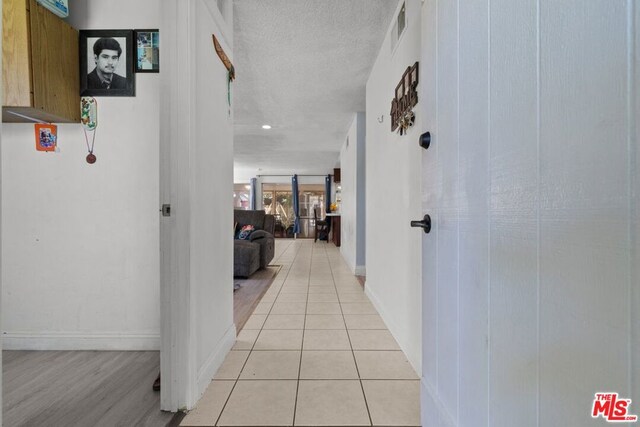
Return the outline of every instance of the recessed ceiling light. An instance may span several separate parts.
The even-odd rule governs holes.
[[[266,125],[262,125],[262,128],[266,130],[272,129],[271,128],[271,126],[269,125],[264,124]]]

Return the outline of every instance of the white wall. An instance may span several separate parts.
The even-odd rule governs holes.
[[[356,204],[357,210],[356,217],[357,221],[356,228],[357,243],[356,250],[356,266],[355,273],[358,275],[366,275],[366,193],[367,189],[366,180],[366,113],[358,113],[357,134],[357,163],[356,161],[357,177]]]
[[[423,6],[420,111],[424,117],[423,130],[433,132],[432,148],[423,153],[423,207],[434,219],[434,230],[424,238],[423,341],[423,426],[575,426],[602,425],[604,421],[591,419],[590,412],[595,392],[614,391],[633,400],[632,413],[637,414],[640,400],[640,296],[638,268],[638,152],[640,12],[636,1],[570,1],[558,2],[494,0],[459,2],[427,0]]]
[[[163,21],[167,27],[163,55],[166,65],[162,79],[161,114],[161,202],[172,204],[172,215],[161,220],[162,279],[162,350],[161,367],[163,381],[172,385],[161,390],[161,406],[163,410],[191,409],[203,393],[235,341],[236,330],[233,321],[233,255],[231,227],[233,223],[233,114],[227,103],[227,70],[214,51],[211,34],[216,35],[229,58],[233,61],[232,36],[214,0],[198,0],[190,2],[176,0],[163,3]]]
[[[636,5],[632,22],[635,29],[634,45],[636,49],[635,63],[631,69],[635,74],[633,81],[631,101],[631,117],[635,117],[631,130],[636,132],[630,135],[630,158],[632,169],[630,188],[632,199],[630,204],[631,212],[631,248],[632,252],[631,265],[631,288],[630,303],[632,308],[631,313],[631,337],[630,342],[636,344],[632,349],[632,353],[635,357],[631,357],[631,394],[635,400],[636,414],[640,397],[640,309],[640,287],[636,284],[640,283],[640,150],[637,145],[640,140],[640,127],[637,122],[640,115],[640,54],[636,53],[640,45],[640,10]]]
[[[421,159],[416,149],[421,127],[421,113],[416,109],[416,125],[403,136],[391,132],[389,112],[395,89],[406,68],[420,59],[420,0],[408,0],[407,5],[408,25],[393,55],[390,51],[390,34],[387,34],[366,86],[367,109],[366,124],[367,147],[366,154],[366,266],[367,272],[366,291],[416,371],[421,372],[421,231],[408,227],[411,220],[422,218],[420,201]],[[384,116],[383,123],[379,123],[377,118]]]
[[[211,359],[221,347],[234,345],[235,335],[230,342],[224,342],[230,329],[236,330],[233,324],[233,233],[229,231],[233,224],[232,190],[233,186],[233,114],[227,103],[227,71],[213,50],[211,55],[196,55],[195,82],[198,93],[195,97],[196,120],[194,124],[195,135],[191,143],[192,193],[191,202],[192,223],[191,264],[192,282],[195,290],[196,314],[195,322],[198,351],[197,358],[199,392],[203,393],[226,354],[212,366]],[[195,34],[203,35],[194,41],[194,52],[205,52],[211,49],[211,39],[206,35],[220,33],[219,28],[206,6],[207,1],[197,1],[196,6]],[[216,124],[215,139],[211,140],[212,122]],[[231,56],[233,52],[227,44],[225,51]],[[229,201],[223,205],[222,200]]]
[[[33,124],[6,124],[2,131],[2,176],[3,282],[2,315],[5,349],[159,349],[158,166],[159,74],[138,74],[136,78],[136,97],[98,97],[99,124],[95,144],[96,164],[86,164],[87,149],[81,125],[67,124],[59,126],[59,154],[35,152]],[[72,2],[70,23],[77,28],[158,28],[159,13],[152,0],[130,2],[122,0],[106,1]]]
[[[365,183],[365,125],[365,113],[356,113],[347,135],[346,140],[342,147],[340,156],[341,174],[341,244],[340,251],[351,271],[355,274],[361,275],[365,274]]]

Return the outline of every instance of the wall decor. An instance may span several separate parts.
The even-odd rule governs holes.
[[[57,146],[57,126],[53,124],[47,123],[39,123],[34,126],[35,130],[36,148],[37,151],[41,151],[50,152],[55,151]]]
[[[419,63],[415,62],[413,66],[407,67],[400,81],[396,87],[394,97],[391,104],[391,131],[398,131],[401,135],[406,134],[407,129],[413,125],[415,120],[415,116],[413,109],[418,102],[417,86],[419,81]]]
[[[134,37],[136,45],[136,52],[135,73],[158,73],[160,68],[159,63],[159,56],[160,38],[158,29],[152,29],[150,30],[134,30]]]
[[[227,93],[228,115],[230,118],[231,114],[231,82],[235,80],[235,69],[233,65],[224,51],[218,40],[214,34],[212,34],[214,48],[217,54],[228,72],[227,79]]]
[[[80,54],[80,96],[135,96],[134,54],[133,43],[133,32],[129,30],[81,30],[79,34],[80,38],[79,50]]]
[[[214,48],[219,57],[227,69],[229,73],[229,80],[231,81],[235,80],[235,71],[234,67],[217,39],[215,35],[212,34]]]
[[[97,158],[94,154],[93,155],[97,125],[97,100],[92,97],[81,97],[81,101],[80,105],[81,111],[81,123],[82,125],[88,152],[86,159],[87,163],[92,164],[96,162]],[[90,146],[89,142],[88,131],[92,133],[92,141]]]

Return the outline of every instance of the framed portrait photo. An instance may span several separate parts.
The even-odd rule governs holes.
[[[80,96],[135,96],[134,54],[133,41],[133,32],[129,30],[81,30],[79,34],[80,38],[79,48],[80,54]]]
[[[134,37],[136,45],[136,50],[135,73],[158,73],[160,68],[159,63],[159,52],[160,42],[158,29],[151,29],[149,30],[134,30]]]

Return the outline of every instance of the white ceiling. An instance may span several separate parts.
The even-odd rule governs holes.
[[[235,125],[235,181],[240,182],[257,175],[276,174],[325,174],[338,164],[340,148],[344,142],[354,113],[365,110],[365,84],[397,5],[397,0],[234,0],[234,65],[237,77],[233,84]],[[262,130],[262,124],[271,124],[272,130]]]

